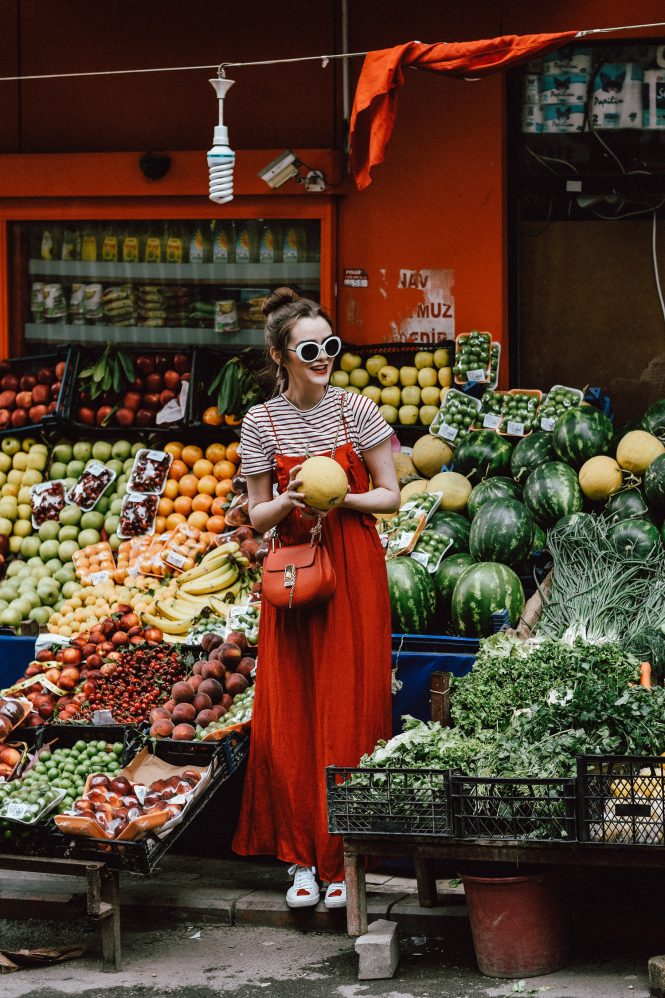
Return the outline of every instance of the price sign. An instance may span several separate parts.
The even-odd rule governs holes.
[[[184,555],[174,551],[169,551],[164,559],[166,563],[180,569],[184,566],[186,559]]]
[[[108,581],[110,576],[108,571],[104,570],[90,574],[90,580],[92,585],[96,585]]]
[[[30,810],[30,806],[26,803],[18,801],[9,801],[5,813],[5,817],[11,820],[23,820]]]
[[[525,432],[525,423],[508,420],[507,425],[506,431],[509,435],[518,436],[524,436]]]
[[[411,553],[411,557],[425,567],[427,567],[429,562],[430,556],[424,552],[415,551]]]
[[[501,420],[501,416],[497,414],[491,413],[486,413],[483,419],[483,427],[486,428],[496,430],[500,424]]]
[[[543,431],[552,432],[554,428],[556,420],[551,417],[543,417],[541,420],[541,427]]]
[[[476,369],[467,371],[467,382],[482,383],[487,380],[487,371],[484,369]]]
[[[448,425],[450,424],[443,423],[440,427],[438,431],[438,436],[446,440],[450,441],[454,441],[458,434],[458,428]]]

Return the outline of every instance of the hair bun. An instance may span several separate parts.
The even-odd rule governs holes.
[[[279,287],[273,291],[266,299],[262,307],[262,312],[266,317],[278,309],[299,300],[300,296],[291,288],[287,287]]]

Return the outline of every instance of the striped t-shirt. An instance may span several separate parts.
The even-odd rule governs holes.
[[[339,434],[339,446],[346,441],[344,426],[355,451],[359,454],[372,448],[391,436],[393,430],[380,413],[377,405],[366,396],[328,385],[321,401],[310,410],[300,411],[281,394],[266,403],[270,416],[263,404],[253,406],[245,416],[242,423],[240,452],[243,474],[250,475],[273,471],[275,453],[292,456],[323,454],[333,449],[338,425],[341,400],[344,415]]]

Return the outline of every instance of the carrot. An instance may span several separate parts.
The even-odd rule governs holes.
[[[647,689],[651,689],[651,664],[648,662],[642,662],[640,665],[640,680],[639,685]]]

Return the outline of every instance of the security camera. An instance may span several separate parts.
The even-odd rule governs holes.
[[[291,150],[286,150],[277,157],[261,170],[259,171],[258,176],[270,187],[274,189],[279,187],[292,178],[299,178],[299,172],[300,162]]]
[[[160,152],[150,151],[141,156],[139,163],[141,171],[146,178],[150,180],[158,180],[163,178],[170,168],[171,162],[170,156]]]

